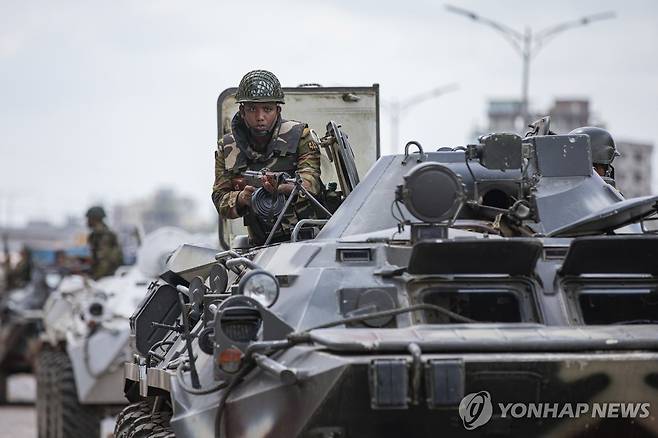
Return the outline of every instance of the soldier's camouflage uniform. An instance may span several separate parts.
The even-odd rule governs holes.
[[[320,178],[320,155],[319,142],[314,132],[304,123],[283,120],[279,117],[275,125],[271,139],[260,151],[249,140],[248,129],[238,112],[232,120],[232,133],[226,135],[218,141],[218,149],[215,153],[215,178],[212,195],[212,199],[220,216],[227,219],[229,210],[235,206],[240,190],[236,190],[232,181],[246,170],[260,170],[265,168],[273,172],[285,172],[294,177],[296,171],[306,183],[312,195],[319,195],[322,191],[322,184]],[[299,219],[316,217],[312,203],[300,195],[294,205],[294,209],[286,215],[280,229],[275,235],[274,242],[286,239]],[[244,223],[248,228],[252,244],[262,244],[271,229],[259,222],[250,211],[237,212],[244,216]]]
[[[7,273],[6,284],[7,289],[22,287],[26,285],[30,282],[31,278],[32,270],[32,263],[29,255],[26,257],[22,257],[13,269],[9,269]]]
[[[112,275],[123,262],[123,254],[116,235],[105,224],[101,222],[95,225],[88,237],[88,243],[91,254],[90,276],[94,279]]]

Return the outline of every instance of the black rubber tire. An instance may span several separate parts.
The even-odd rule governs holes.
[[[53,414],[51,411],[53,407],[52,394],[52,386],[54,382],[53,372],[54,358],[52,351],[46,349],[40,351],[35,361],[36,393],[36,401],[35,401],[37,416],[37,430],[39,438],[55,438],[55,429],[53,419]]]
[[[151,434],[148,438],[175,438],[175,435],[171,427],[167,427],[156,433]]]
[[[133,423],[129,430],[127,438],[151,438],[154,434],[158,434],[168,428],[171,415],[168,411],[160,411],[147,417],[143,417]]]
[[[126,406],[117,417],[114,432],[114,438],[127,438],[130,428],[134,423],[136,421],[142,418],[150,416],[153,404],[151,400],[143,400]]]
[[[52,409],[48,413],[53,419],[56,432],[54,438],[91,438],[100,436],[100,423],[101,419],[98,410],[92,406],[80,404],[77,395],[76,385],[72,365],[66,353],[57,351],[53,355],[53,380],[51,398]]]

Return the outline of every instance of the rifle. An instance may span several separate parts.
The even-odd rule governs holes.
[[[249,185],[258,188],[262,187],[265,180],[273,180],[277,182],[277,184],[289,183],[294,184],[296,180],[290,177],[290,175],[284,172],[271,172],[267,168],[257,171],[246,170],[238,176],[234,177],[231,181],[234,190],[243,190],[245,186]]]
[[[263,195],[264,189],[262,189],[264,179],[276,180],[277,184],[288,183],[294,186],[289,196],[285,198],[285,203],[281,209],[276,214],[277,218],[264,244],[265,246],[270,243],[275,233],[281,225],[284,216],[289,209],[292,202],[297,196],[299,192],[303,193],[307,198],[329,217],[333,216],[304,186],[301,178],[297,173],[294,178],[284,172],[272,172],[267,169],[263,169],[259,171],[253,171],[247,170],[231,180],[234,190],[242,190],[247,185],[251,185],[260,188],[254,194],[252,198],[252,210],[257,211],[264,217],[271,216],[264,208],[259,208],[259,202],[257,198],[271,195]],[[273,196],[281,196],[274,192]]]

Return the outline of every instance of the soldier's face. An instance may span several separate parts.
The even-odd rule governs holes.
[[[607,171],[607,166],[602,164],[596,163],[594,163],[593,166],[594,170],[596,171],[598,175],[604,177]]]
[[[255,131],[268,132],[272,129],[280,111],[280,107],[275,103],[246,103],[241,108],[241,114],[248,127]]]

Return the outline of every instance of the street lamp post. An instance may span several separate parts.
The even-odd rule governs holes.
[[[615,17],[615,13],[611,11],[582,17],[578,19],[564,22],[547,28],[533,34],[532,29],[527,26],[524,33],[519,32],[505,25],[481,16],[468,10],[450,5],[446,5],[446,9],[451,12],[461,15],[488,26],[496,30],[512,45],[515,50],[522,58],[522,80],[521,103],[521,114],[525,125],[529,125],[528,95],[529,85],[530,63],[533,58],[546,43],[558,34],[570,29],[587,25],[595,21],[607,19]]]
[[[398,147],[399,135],[399,126],[400,120],[404,112],[415,106],[428,100],[436,98],[451,91],[457,90],[458,86],[455,82],[447,85],[435,88],[427,92],[421,93],[406,99],[402,101],[398,100],[391,101],[388,105],[390,114],[391,130],[391,140],[394,150]]]

